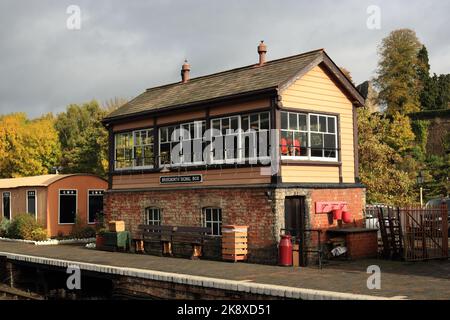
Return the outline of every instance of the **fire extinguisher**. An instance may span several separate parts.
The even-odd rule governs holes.
[[[283,234],[285,235],[280,235],[281,239],[280,238],[279,249],[279,263],[277,263],[281,266],[292,266],[293,262],[293,248],[291,240],[292,239],[291,235],[287,234]]]

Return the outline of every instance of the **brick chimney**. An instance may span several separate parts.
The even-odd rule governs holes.
[[[260,44],[258,46],[259,62],[259,66],[261,66],[265,64],[266,60],[267,47],[264,43],[264,40],[261,40]]]
[[[190,75],[190,66],[187,62],[187,60],[185,60],[185,62],[182,66],[181,73],[182,83],[187,83],[189,81]]]

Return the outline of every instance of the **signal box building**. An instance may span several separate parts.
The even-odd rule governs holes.
[[[266,62],[266,45],[262,42],[258,47],[259,61],[255,64],[204,76],[190,78],[190,66],[186,62],[181,68],[181,82],[150,88],[103,119],[109,131],[110,158],[108,190],[105,194],[105,213],[108,219],[125,220],[128,230],[135,232],[139,224],[153,224],[187,226],[206,226],[211,228],[211,235],[221,238],[221,225],[248,225],[249,261],[264,263],[277,263],[277,243],[285,229],[306,243],[312,242],[315,233],[308,229],[326,229],[336,227],[337,221],[332,219],[331,210],[341,207],[352,214],[352,226],[362,226],[365,191],[358,178],[357,125],[356,109],[364,104],[364,98],[323,49]],[[223,142],[211,147],[212,142],[221,138]]]

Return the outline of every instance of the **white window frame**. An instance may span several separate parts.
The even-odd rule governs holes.
[[[209,235],[217,237],[221,237],[222,235],[223,216],[223,212],[222,208],[216,207],[206,207],[202,208],[202,218],[203,226],[207,228],[207,223],[211,223],[211,232]],[[214,220],[214,214],[213,210],[219,210],[221,219],[222,220],[218,221]],[[214,224],[218,224],[218,228],[219,234],[213,234],[214,230],[213,226]],[[207,220],[207,210],[212,210],[211,215],[211,219],[213,220]]]
[[[78,210],[78,189],[58,189],[58,225],[73,225],[77,222],[76,221]],[[75,196],[76,200],[75,217],[75,221],[72,223],[61,223],[60,220],[60,198],[61,194],[59,193],[62,191],[76,191]]]
[[[29,212],[28,199],[28,192],[32,191],[36,194],[34,196],[35,198],[35,211],[34,216],[35,214],[35,219],[37,220],[38,213],[38,209],[37,204],[38,206],[37,194],[37,190],[33,189],[29,189],[31,190],[26,190],[26,211],[28,214],[32,214]]]
[[[90,206],[90,196],[92,195],[88,194],[92,191],[100,191],[104,193],[100,196],[104,197],[104,194],[105,190],[103,189],[88,189],[87,192],[87,206],[86,210],[87,214],[86,220],[87,218],[87,224],[89,225],[95,224],[95,220],[94,222],[90,222],[89,220],[90,212],[89,210]]]
[[[144,210],[144,212],[145,224],[150,225],[160,226],[162,223],[162,219],[161,208],[157,207],[146,207]],[[159,219],[154,219],[154,213],[157,212]],[[157,222],[157,224],[154,223]],[[151,214],[151,218],[150,216]]]
[[[280,155],[282,160],[300,160],[313,161],[334,162],[338,162],[340,149],[338,151],[338,139],[339,131],[337,117],[338,116],[334,115],[316,113],[289,111],[281,111],[288,114],[288,127],[289,125],[289,113],[297,114],[297,122],[298,120],[298,115],[306,115],[307,123],[307,130],[296,130],[286,129],[280,128],[280,132],[284,131],[291,132],[298,132],[307,133],[308,144],[307,147],[307,156],[292,156]],[[335,134],[335,144],[336,148],[335,153],[335,157],[319,157],[311,156],[311,133],[330,134]],[[311,131],[310,120],[311,116],[323,117],[326,117],[327,132]],[[335,133],[328,133],[328,118],[334,118]],[[278,147],[281,148],[281,145]]]
[[[211,164],[217,164],[232,163],[230,164],[239,163],[245,161],[250,161],[266,160],[270,159],[270,147],[269,150],[269,154],[266,156],[259,156],[256,151],[256,157],[252,157],[246,158],[245,153],[243,141],[245,141],[244,136],[250,132],[244,132],[242,128],[242,117],[249,117],[249,130],[251,130],[250,125],[250,118],[253,114],[258,116],[258,131],[251,131],[252,134],[258,135],[259,132],[263,130],[267,130],[269,136],[270,135],[271,125],[271,118],[270,111],[260,111],[258,112],[245,113],[241,114],[214,118],[210,120],[210,128],[213,129],[213,121],[220,120],[220,136],[225,137],[228,135],[223,135],[222,130],[222,119],[237,117],[238,119],[238,133],[233,134],[237,136],[237,158],[232,158],[228,159],[226,156],[225,147],[225,138],[223,138],[223,153],[224,159],[220,160],[215,160],[211,154]],[[269,129],[261,129],[261,114],[266,113],[268,114]],[[254,147],[258,150],[259,141],[256,139]]]
[[[136,145],[136,134],[145,131],[150,131],[152,136],[154,128],[147,128],[143,129],[139,129],[130,131],[118,132],[114,133],[114,168],[116,171],[138,169],[150,169],[154,168],[154,164],[150,165],[137,166],[135,156],[135,147],[140,146],[147,146],[151,145],[152,148],[153,158],[154,159],[155,152],[154,147],[154,141],[150,144],[142,145]],[[117,147],[118,139],[115,137],[122,134],[131,134],[132,138],[131,153],[131,166],[123,167],[119,168],[117,165]]]
[[[4,196],[5,194],[9,194],[9,216],[8,220],[10,220],[11,222],[12,216],[12,195],[11,191],[6,191],[2,192],[2,218],[6,217],[5,216],[4,200]]]
[[[206,120],[196,120],[194,121],[186,122],[178,124],[173,125],[161,126],[158,130],[158,149],[160,157],[159,156],[158,163],[159,167],[163,167],[164,164],[161,161],[161,144],[180,144],[180,151],[182,154],[183,148],[183,141],[190,141],[192,146],[192,141],[200,139],[203,146],[203,132],[202,134],[203,123],[205,123],[205,131],[206,129]],[[174,127],[174,133],[176,129],[180,134],[178,141],[168,142],[161,142],[161,136],[162,138],[161,130],[171,127]],[[181,163],[168,163],[167,165],[171,167],[189,166],[204,165],[206,162],[206,160],[194,162],[184,162],[184,155],[180,156]],[[190,137],[185,140],[182,136],[183,131],[181,131],[185,125],[194,126],[194,138]],[[203,149],[202,147],[202,158],[203,156]],[[172,138],[168,136],[168,140]],[[192,147],[191,151],[192,152],[194,151]],[[198,131],[200,127],[200,132]],[[171,146],[170,150],[173,148]],[[172,159],[169,161],[172,162]],[[169,133],[166,134],[169,135]]]

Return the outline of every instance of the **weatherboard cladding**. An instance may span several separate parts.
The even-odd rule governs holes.
[[[269,61],[262,66],[252,65],[205,76],[190,79],[186,84],[180,82],[163,86],[148,89],[143,93],[110,114],[105,119],[106,121],[125,116],[158,110],[177,106],[188,105],[220,98],[265,90],[272,88],[276,88],[290,80],[312,63],[323,56],[324,52],[320,49],[298,55],[277,60]]]

